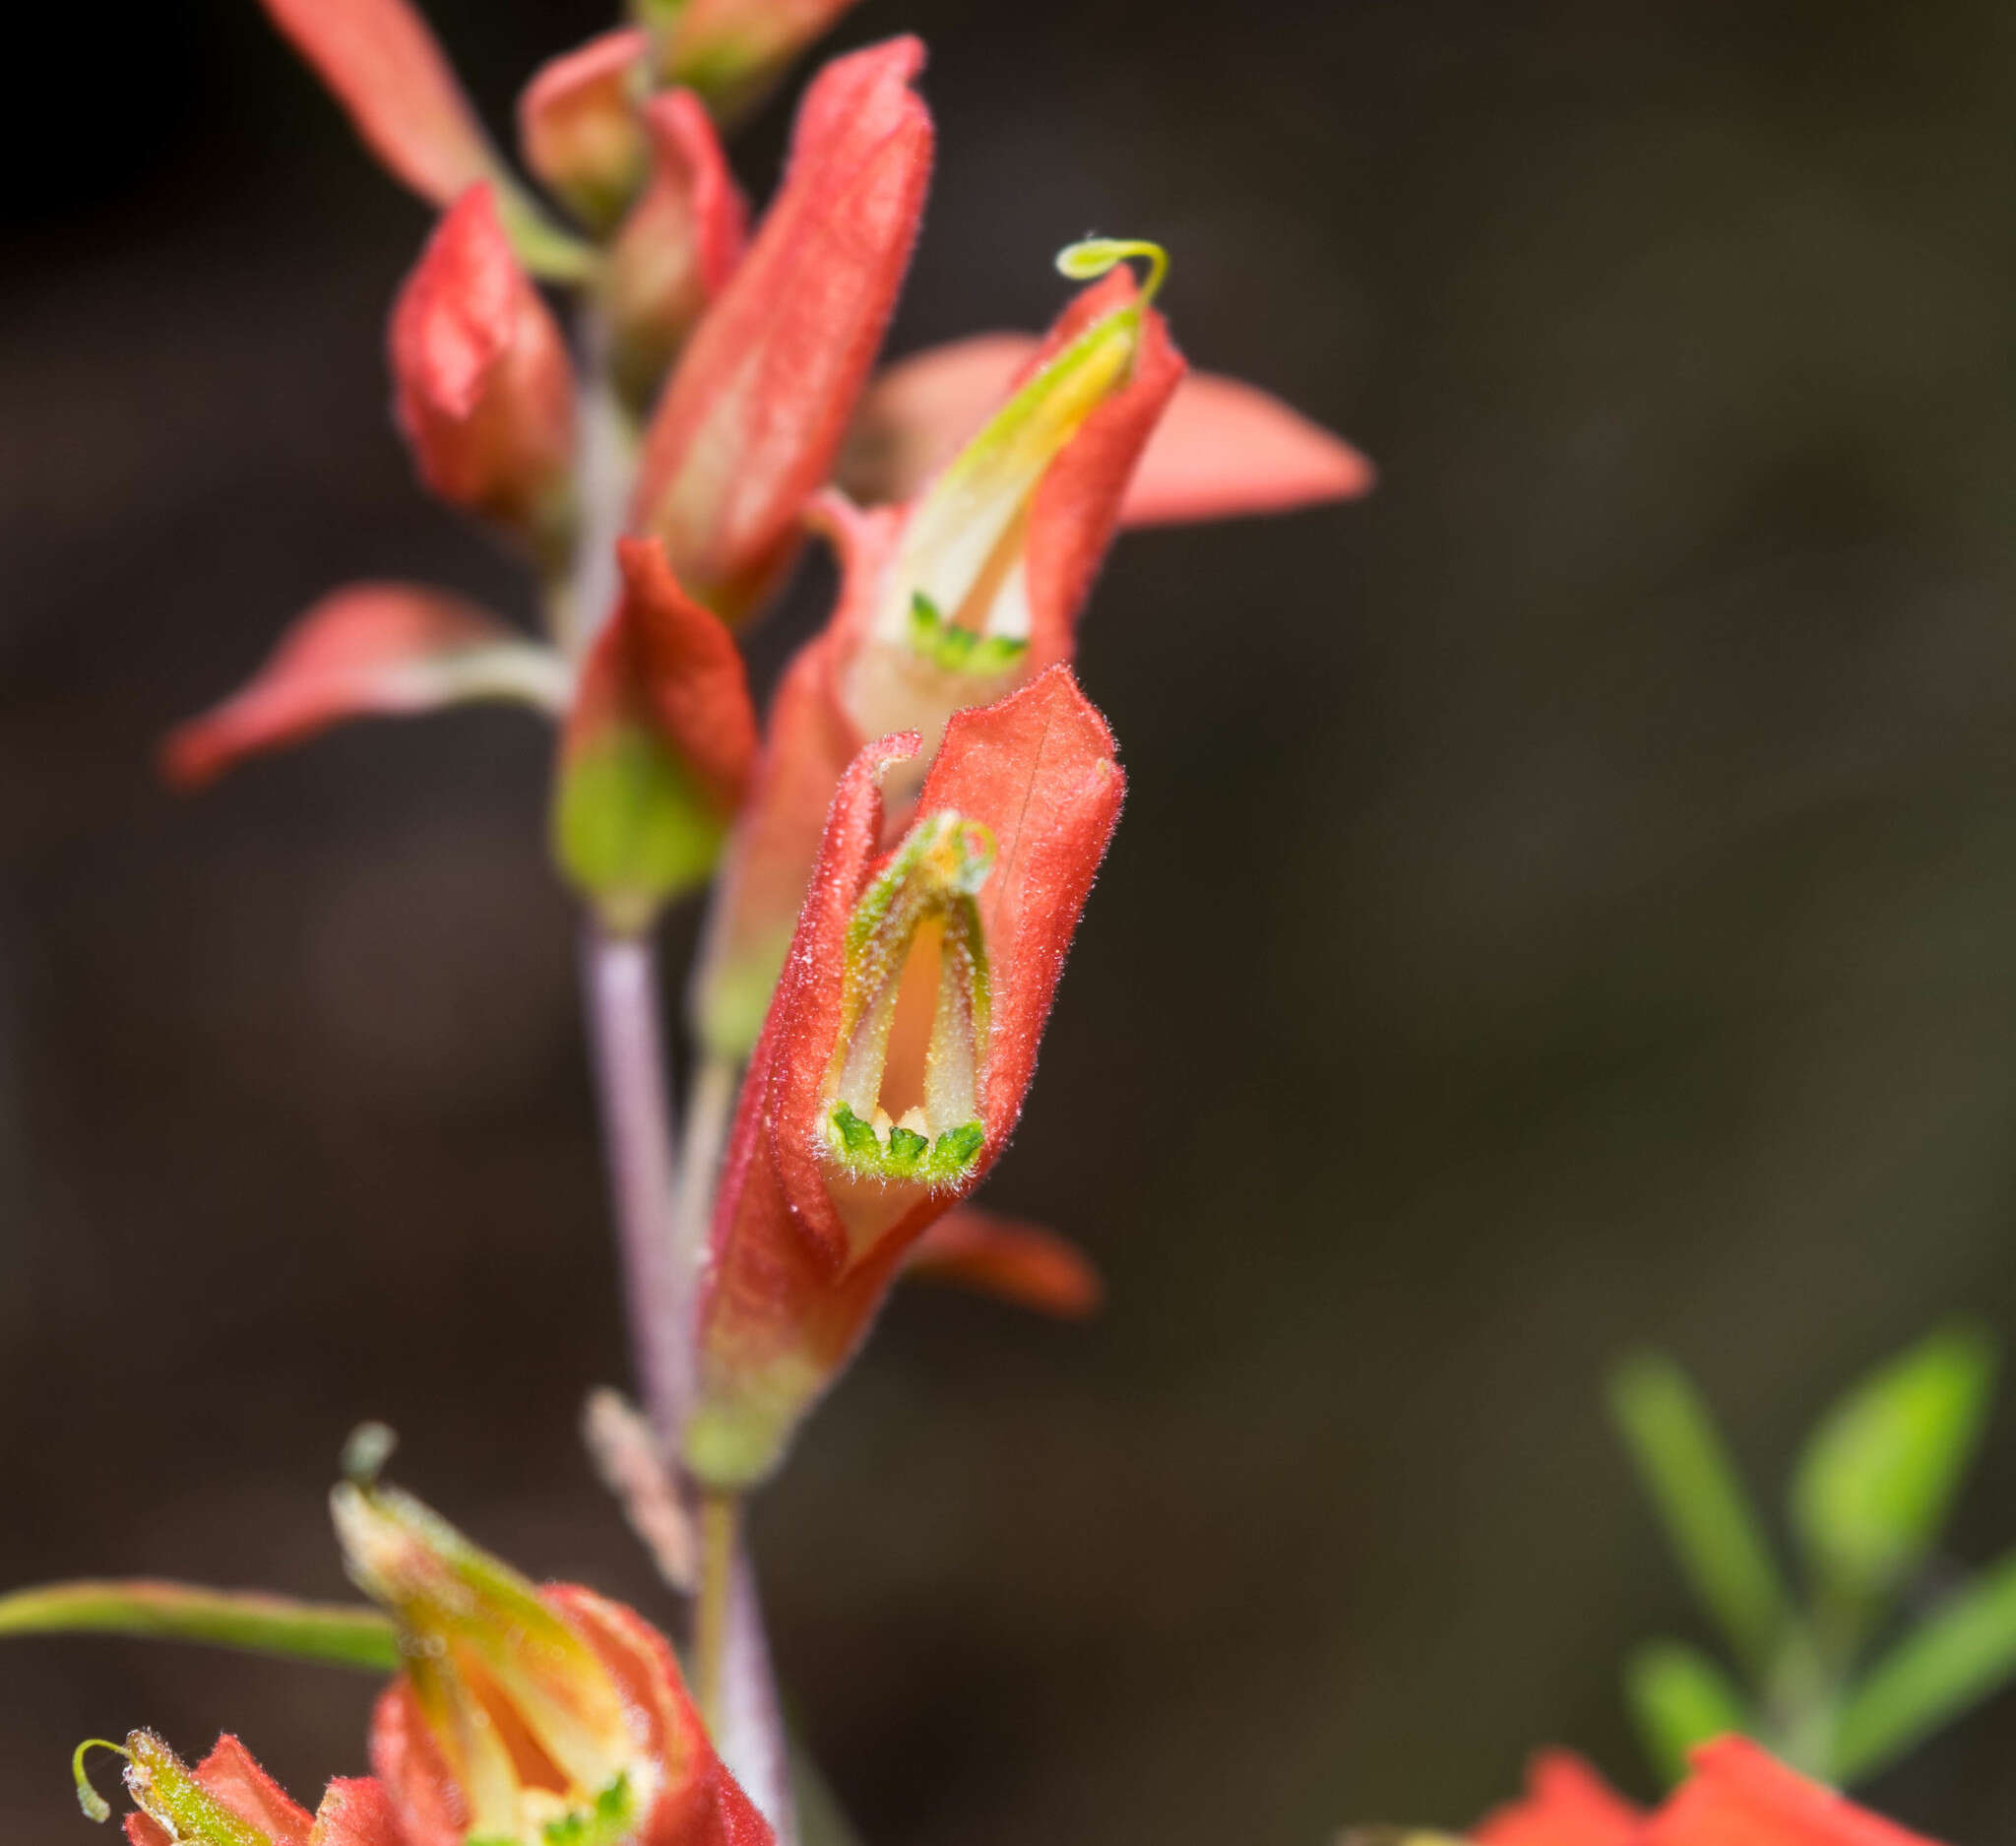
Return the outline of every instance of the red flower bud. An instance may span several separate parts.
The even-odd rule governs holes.
[[[441,497],[494,519],[526,540],[545,562],[562,554],[570,516],[568,501],[574,438],[574,385],[566,349],[552,315],[519,264],[499,223],[487,184],[465,191],[440,223],[396,301],[389,331],[398,418],[424,482]]]
[[[648,80],[649,37],[642,30],[620,30],[602,34],[540,67],[522,94],[518,105],[519,140],[526,165],[585,223],[599,230],[616,223],[642,185],[648,162],[647,141],[640,117],[642,95]]]
[[[903,842],[880,858],[882,769],[915,753],[915,736],[887,738],[857,756],[842,780],[788,962],[747,1077],[720,1189],[698,1317],[699,1400],[685,1439],[688,1464],[706,1484],[744,1487],[774,1467],[797,1420],[839,1369],[866,1329],[903,1256],[930,1223],[971,1193],[999,1155],[1018,1117],[1064,955],[1119,809],[1123,783],[1107,729],[1061,667],[994,706],[954,717]]]
[[[631,513],[635,529],[662,538],[675,572],[692,594],[733,621],[750,613],[794,555],[803,504],[826,478],[896,297],[918,223],[932,152],[929,114],[909,87],[923,59],[919,41],[906,36],[834,60],[811,83],[799,107],[786,178],[733,278],[703,317],[666,387],[649,427]]]
[[[675,13],[663,63],[669,80],[694,88],[706,96],[717,114],[727,120],[759,100],[789,61],[854,4],[854,0],[687,0]]]
[[[747,208],[705,106],[693,92],[676,89],[654,97],[646,113],[652,148],[651,183],[622,225],[611,247],[605,298],[615,342],[613,358],[618,384],[634,404],[647,405],[705,308],[722,292],[740,262],[747,237]]]
[[[706,880],[741,796],[756,747],[756,725],[741,656],[722,621],[683,594],[654,541],[623,541],[618,545],[623,595],[588,653],[563,735],[554,808],[555,851],[571,882],[600,907],[612,928],[643,928],[665,901]]]

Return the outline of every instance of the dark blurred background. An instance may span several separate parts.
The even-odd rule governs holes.
[[[1530,1746],[1570,1741],[1642,1790],[1614,1681],[1628,1641],[1696,1627],[1600,1412],[1604,1368],[1637,1341],[1669,1344],[1703,1379],[1760,1489],[1781,1481],[1800,1430],[1847,1377],[1956,1308],[2016,1330],[2016,16],[1992,0],[1895,8],[1318,0],[866,0],[839,40],[923,31],[943,162],[894,350],[1053,310],[1052,250],[1093,226],[1172,246],[1171,318],[1194,361],[1256,378],[1364,444],[1385,477],[1355,508],[1125,540],[1087,623],[1083,675],[1120,733],[1134,785],[1017,1145],[988,1197],[1081,1236],[1111,1281],[1103,1318],[1063,1330],[942,1293],[907,1293],[757,1515],[777,1650],[807,1730],[871,1846],[1070,1841],[1309,1845],[1349,1816],[1462,1822],[1511,1788]],[[342,1594],[321,1498],[351,1422],[381,1415],[405,1432],[397,1474],[519,1563],[663,1606],[574,1439],[583,1391],[625,1372],[565,906],[541,862],[546,737],[515,713],[359,727],[180,801],[152,779],[153,739],[247,673],[288,614],[346,576],[431,577],[530,613],[510,569],[415,489],[387,420],[380,326],[427,215],[375,171],[248,0],[37,11],[50,41],[15,62],[0,286],[0,1582],[127,1570]],[[301,1794],[361,1765],[364,1680],[192,1651],[80,1639],[0,1654],[0,1831],[81,1840],[63,1752],[145,1720],[190,1751],[233,1727]],[[2016,1841],[2016,1697],[2003,1697],[1869,1792],[1899,1817],[1965,1842]],[[519,79],[606,21],[596,0],[432,0],[428,9],[500,133]],[[1999,1418],[1954,1541],[1975,1561],[2016,1541],[2016,1416]],[[817,566],[757,648],[769,668],[819,615]],[[745,181],[767,188],[788,113],[782,97],[739,149]]]

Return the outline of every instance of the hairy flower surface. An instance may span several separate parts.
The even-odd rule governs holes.
[[[113,1748],[125,1756],[124,1785],[136,1808],[123,1820],[130,1846],[407,1846],[383,1785],[371,1778],[338,1779],[329,1784],[319,1808],[312,1817],[268,1776],[237,1738],[226,1734],[192,1771],[156,1733],[138,1729]],[[88,1744],[79,1751],[79,1794],[91,1817],[104,1819],[109,1811],[84,1780],[81,1765]]]
[[[970,1194],[1000,1154],[1019,1114],[1065,953],[1118,813],[1124,784],[1106,726],[1061,667],[997,704],[953,719],[903,840],[883,854],[880,775],[916,752],[915,735],[886,738],[857,755],[835,796],[817,867],[744,1090],[720,1190],[698,1311],[699,1398],[685,1440],[688,1465],[710,1486],[744,1487],[772,1469],[797,1421],[861,1339],[904,1256],[930,1223]]]

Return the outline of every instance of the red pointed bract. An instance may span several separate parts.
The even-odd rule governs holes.
[[[635,1834],[637,1846],[772,1846],[773,1831],[720,1761],[684,1687],[667,1641],[631,1610],[579,1586],[554,1583],[540,1592],[540,1599],[585,1640],[617,1684],[639,1757],[650,1762],[660,1778],[652,1805]],[[462,1846],[468,1825],[468,1806],[425,1723],[409,1681],[403,1675],[379,1697],[371,1722],[371,1759],[410,1846]]]
[[[693,773],[723,814],[731,813],[740,799],[756,748],[756,723],[740,653],[720,619],[685,594],[669,570],[662,546],[651,541],[620,541],[617,547],[624,593],[586,660],[562,739],[563,761],[579,756],[613,723],[632,717],[645,721]]]
[[[1095,1312],[1104,1293],[1098,1270],[1080,1248],[1054,1232],[1036,1224],[969,1206],[955,1209],[929,1226],[913,1245],[905,1262],[905,1274],[960,1287],[1058,1318],[1078,1319]]]
[[[654,96],[645,114],[651,149],[650,183],[624,222],[610,249],[607,303],[618,346],[619,380],[634,397],[643,398],[653,388],[709,304],[721,294],[740,263],[747,240],[747,209],[706,106],[692,91],[674,90]]]
[[[521,94],[518,105],[519,141],[527,167],[588,223],[599,226],[614,221],[644,178],[648,148],[632,88],[650,52],[649,35],[639,29],[609,31],[541,66]]]
[[[1732,1735],[1693,1751],[1691,1776],[1636,1836],[1636,1846],[1934,1846],[1931,1841],[1853,1804],[1847,1798],[1795,1772],[1748,1739]]]
[[[508,647],[515,658],[536,655],[515,630],[462,598],[416,585],[382,582],[350,585],[327,595],[296,621],[253,678],[233,696],[172,732],[161,746],[162,771],[170,782],[187,789],[209,782],[246,756],[302,740],[349,717],[425,711],[469,695],[445,669],[478,652]]]
[[[498,220],[490,186],[478,183],[464,193],[442,219],[397,298],[388,333],[398,419],[425,484],[443,498],[495,519],[543,548],[559,541],[574,447],[574,383],[564,340],[545,302],[524,272]]]
[[[906,36],[837,59],[817,76],[801,103],[785,181],[734,277],[701,321],[651,421],[632,511],[635,528],[662,538],[679,579],[700,599],[733,620],[747,614],[788,563],[797,541],[799,512],[829,470],[894,303],[919,220],[933,140],[928,113],[909,86],[923,62],[922,45]]]
[[[745,1084],[721,1184],[699,1310],[700,1412],[689,1434],[688,1456],[704,1479],[758,1479],[775,1463],[794,1423],[863,1336],[902,1257],[926,1226],[972,1192],[999,1155],[1018,1117],[1066,950],[1117,816],[1124,786],[1106,725],[1060,667],[994,706],[954,717],[917,804],[921,817],[952,813],[991,830],[995,859],[977,898],[991,994],[987,1031],[976,1073],[983,1142],[956,1180],[892,1193],[886,1216],[864,1242],[837,1206],[827,1125],[853,911],[877,868],[883,819],[878,776],[916,749],[915,735],[886,737],[854,758],[837,791],[795,935]]]
[[[1179,386],[1129,482],[1119,521],[1127,528],[1283,512],[1361,495],[1375,485],[1375,471],[1362,453],[1260,388],[1219,374],[1192,372]],[[840,463],[840,480],[858,498],[875,501],[907,500],[921,489],[1028,367],[1040,343],[1035,336],[1005,332],[979,335],[914,353],[888,367],[869,388]]]
[[[1644,1824],[1644,1814],[1613,1791],[1590,1765],[1566,1750],[1548,1750],[1536,1755],[1529,1766],[1525,1796],[1496,1810],[1472,1830],[1470,1837],[1480,1846],[1635,1846]]]
[[[421,195],[445,207],[472,183],[495,172],[496,159],[469,100],[422,17],[405,0],[262,0],[269,15],[345,109],[361,139],[392,173]]]

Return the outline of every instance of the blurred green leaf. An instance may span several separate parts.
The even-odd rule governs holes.
[[[1835,1747],[1834,1779],[1845,1782],[1862,1780],[1880,1770],[2016,1675],[2016,1554],[2009,1554],[1936,1610],[1873,1666],[1848,1699],[1840,1715]]]
[[[369,1607],[307,1603],[256,1592],[231,1592],[152,1579],[79,1580],[40,1585],[0,1596],[0,1636],[35,1633],[94,1632],[188,1641],[385,1673],[396,1672],[402,1664],[391,1621]]]
[[[1611,1376],[1609,1398],[1612,1416],[1659,1514],[1679,1564],[1698,1597],[1720,1624],[1735,1654],[1756,1677],[1764,1676],[1792,1620],[1790,1599],[1753,1505],[1703,1401],[1681,1369],[1665,1355],[1644,1354],[1625,1362]]]
[[[1997,1369],[1994,1343],[1979,1328],[1957,1327],[1933,1333],[1853,1387],[1823,1418],[1806,1444],[1794,1477],[1789,1509],[1816,1581],[1832,1592],[1860,1600],[1885,1596],[1916,1566],[1940,1532],[1982,1435]]]
[[[1747,1732],[1751,1722],[1743,1695],[1717,1663],[1698,1649],[1676,1641],[1658,1639],[1634,1650],[1625,1665],[1625,1693],[1643,1745],[1656,1772],[1668,1786],[1676,1785],[1686,1774],[1688,1752],[1697,1745],[1732,1732]]]

